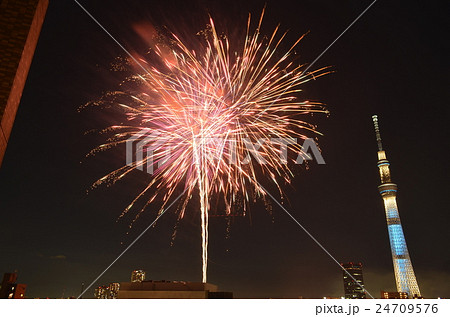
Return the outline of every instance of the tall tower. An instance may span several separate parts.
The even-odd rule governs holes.
[[[410,258],[402,228],[396,201],[397,185],[392,183],[389,166],[389,161],[387,160],[385,151],[383,150],[379,128],[377,115],[372,116],[374,124],[378,146],[378,166],[380,174],[381,182],[378,188],[384,202],[387,223],[393,261],[397,290],[399,292],[407,292],[410,298],[417,297],[421,297],[421,295]]]

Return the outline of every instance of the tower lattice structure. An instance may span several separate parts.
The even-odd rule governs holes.
[[[380,174],[381,183],[378,187],[381,196],[384,202],[387,223],[394,268],[397,290],[399,292],[407,292],[410,298],[421,297],[421,295],[411,261],[401,223],[396,200],[397,189],[397,185],[391,181],[389,165],[390,165],[382,146],[381,138],[378,123],[378,117],[375,115],[372,117],[374,124],[378,146],[378,166]]]

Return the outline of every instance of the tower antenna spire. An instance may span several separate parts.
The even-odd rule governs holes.
[[[380,175],[381,184],[378,186],[379,192],[384,202],[385,211],[391,248],[394,270],[396,280],[397,290],[400,293],[406,293],[409,298],[421,297],[421,295],[411,261],[403,231],[396,201],[397,189],[397,185],[392,182],[390,173],[389,162],[386,157],[386,153],[383,151],[378,123],[378,118],[376,114],[372,116],[374,124],[378,146],[378,167]]]
[[[380,132],[378,122],[378,117],[377,115],[373,115],[372,117],[375,129],[377,143],[378,145],[378,149],[379,151],[383,151],[383,149],[382,145]]]

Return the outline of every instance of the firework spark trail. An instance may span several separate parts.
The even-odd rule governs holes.
[[[170,51],[165,45],[157,44],[153,46],[152,56],[138,57],[139,62],[145,65],[148,72],[142,72],[142,66],[136,67],[135,74],[122,84],[122,91],[111,93],[99,103],[114,103],[127,114],[128,124],[111,126],[105,130],[116,132],[106,143],[93,150],[93,154],[126,143],[128,139],[151,130],[157,136],[147,141],[138,151],[146,150],[150,155],[139,155],[133,164],[127,165],[113,171],[94,183],[94,187],[104,183],[112,184],[123,178],[136,168],[150,167],[153,172],[152,179],[123,212],[120,217],[124,216],[140,201],[144,202],[130,226],[135,222],[146,208],[158,198],[162,201],[159,215],[180,186],[186,191],[179,210],[179,219],[183,218],[187,204],[194,194],[199,196],[202,233],[202,280],[206,283],[208,254],[208,222],[211,196],[216,196],[224,202],[226,215],[232,214],[234,206],[242,196],[244,213],[248,208],[248,204],[259,197],[264,198],[267,194],[257,181],[261,176],[270,177],[282,197],[281,182],[290,182],[293,174],[288,164],[283,164],[280,159],[281,149],[266,141],[270,138],[289,138],[306,139],[305,133],[318,133],[314,126],[301,119],[314,112],[327,112],[320,104],[304,101],[297,101],[296,96],[301,90],[299,85],[326,73],[323,69],[305,74],[291,59],[294,48],[301,38],[279,58],[280,45],[286,34],[279,34],[278,26],[269,37],[265,38],[259,35],[264,12],[263,10],[255,31],[251,34],[251,20],[249,16],[243,47],[239,47],[230,42],[228,38],[218,34],[212,18],[207,31],[203,32],[203,44],[191,49],[175,34],[171,35]],[[302,147],[295,143],[292,148],[297,152],[303,153]],[[257,159],[260,164],[255,164],[251,156]]]

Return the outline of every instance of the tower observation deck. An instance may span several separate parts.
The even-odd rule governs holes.
[[[384,202],[387,223],[391,249],[397,289],[398,292],[404,292],[408,293],[409,298],[421,297],[421,295],[415,275],[407,247],[400,219],[396,201],[397,185],[391,181],[389,162],[383,149],[378,123],[378,117],[376,115],[372,116],[375,129],[378,148],[378,166],[380,174],[381,183],[378,187],[381,196]]]

